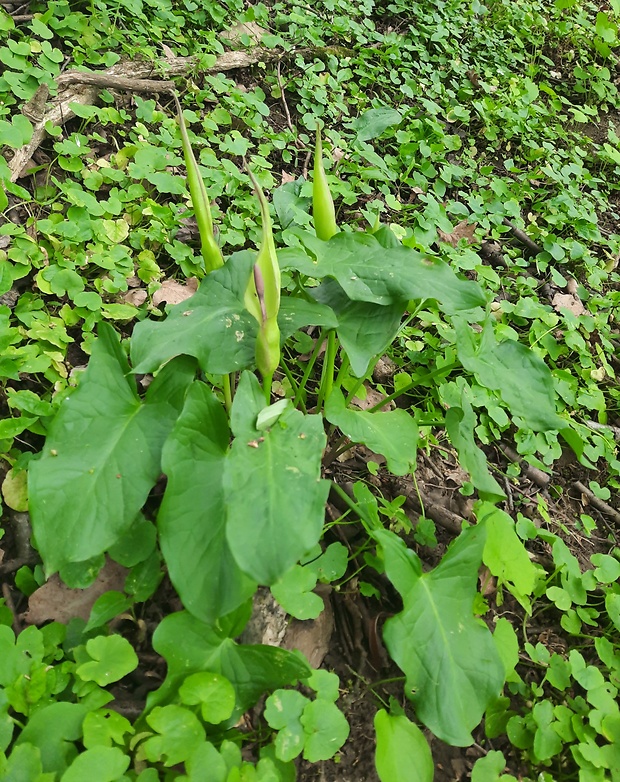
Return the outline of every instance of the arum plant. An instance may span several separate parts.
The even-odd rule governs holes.
[[[331,239],[339,230],[336,223],[334,202],[328,182],[324,167],[321,134],[319,125],[317,125],[314,161],[312,201],[315,231],[318,238],[324,241]],[[332,390],[334,377],[336,356],[338,351],[338,344],[335,330],[329,330],[327,337],[327,344],[320,389],[317,402],[317,408],[320,409]]]
[[[312,199],[314,224],[317,237],[326,242],[339,231],[335,217],[335,207],[327,179],[323,163],[322,140],[319,126],[317,125],[313,175],[313,188]]]
[[[280,362],[280,331],[277,320],[280,304],[281,272],[278,263],[267,201],[260,185],[250,169],[247,170],[260,203],[263,233],[261,246],[246,293],[245,301],[248,311],[253,314],[260,326],[256,341],[256,365],[262,376],[265,396],[268,404],[270,397],[273,375]]]
[[[207,273],[221,267],[224,262],[221,251],[215,239],[210,204],[204,183],[190,141],[184,116],[178,97],[174,93],[174,98],[176,106],[187,173],[187,181],[201,240],[201,250]]]
[[[295,616],[301,583],[317,583],[308,566],[319,555],[330,483],[321,477],[328,428],[384,457],[387,471],[400,476],[414,473],[419,430],[409,410],[365,411],[353,409],[340,389],[364,380],[395,338],[407,310],[414,313],[420,301],[441,311],[455,333],[458,364],[531,431],[550,431],[566,427],[555,411],[552,376],[540,357],[513,340],[498,341],[483,292],[475,282],[458,278],[451,266],[406,247],[385,227],[373,232],[339,231],[322,161],[321,138],[317,131],[313,195],[315,231],[295,230],[298,246],[276,250],[266,198],[253,174],[249,174],[260,203],[263,233],[259,252],[238,251],[224,261],[215,241],[208,200],[179,106],[179,120],[191,195],[198,220],[206,273],[196,294],[170,309],[165,319],[137,323],[130,340],[129,360],[110,324],[101,324],[88,367],[77,388],[59,406],[41,455],[29,463],[29,500],[34,537],[48,576],[58,571],[66,581],[85,583],[109,556],[134,570],[127,583],[136,583],[163,563],[185,609],[164,619],[154,637],[154,646],[170,664],[167,679],[149,701],[149,708],[174,703],[185,675],[209,672],[228,678],[235,697],[228,714],[232,724],[266,692],[275,689],[270,725],[279,731],[289,728],[288,718],[281,718],[277,688],[304,678],[313,687],[309,668],[291,653],[257,645],[249,649],[235,642],[249,616],[250,602],[260,584],[270,586],[279,603]],[[490,631],[472,617],[477,578],[489,526],[519,543],[500,517],[465,531],[432,574],[424,574],[418,560],[394,531],[383,529],[369,487],[358,488],[354,502],[334,484],[337,494],[366,521],[368,536],[383,553],[386,574],[403,597],[403,611],[386,624],[386,647],[405,673],[418,719],[446,741],[464,745],[501,687],[504,672]],[[443,379],[442,393],[447,405],[444,426],[480,497],[492,505],[504,497],[474,439],[477,417],[465,379],[450,383]],[[325,337],[328,341],[315,415],[304,412],[303,389],[269,405],[272,380],[281,360],[281,343],[309,326],[320,326],[320,336],[299,385],[305,387]],[[319,754],[309,743],[306,756],[321,760],[336,752],[347,734],[342,725]],[[281,295],[280,267],[298,275],[300,295]],[[291,718],[313,730],[313,706],[303,703]],[[149,494],[163,472],[168,480],[159,509]],[[384,743],[400,724],[383,717],[377,730]],[[154,375],[145,395],[138,394],[135,373]],[[225,376],[223,407],[213,390],[212,376]],[[282,740],[273,750],[280,761],[291,761]],[[455,567],[461,580],[459,605],[453,603]],[[484,559],[491,572],[506,572],[506,562],[490,562]],[[230,374],[239,372],[239,383],[232,399]],[[413,639],[432,638],[423,654]],[[501,541],[493,540],[492,552],[503,552]],[[447,683],[437,699],[436,681]],[[343,358],[334,381],[339,349]]]

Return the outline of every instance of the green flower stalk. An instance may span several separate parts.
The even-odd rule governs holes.
[[[256,343],[256,363],[264,381],[265,395],[269,398],[273,374],[280,362],[280,332],[277,320],[280,303],[281,275],[276,253],[267,201],[259,183],[248,168],[249,175],[260,203],[263,234],[261,246],[244,299],[246,307],[259,323],[260,327]]]
[[[325,242],[339,231],[335,217],[335,209],[333,199],[329,187],[323,164],[322,145],[320,130],[317,125],[313,175],[313,210],[314,224],[317,237]]]
[[[204,183],[198,167],[190,142],[185,121],[180,103],[176,95],[174,95],[177,111],[187,175],[188,186],[198,226],[201,242],[201,252],[204,260],[207,273],[223,266],[224,262],[221,251],[214,237],[213,224],[209,201]]]

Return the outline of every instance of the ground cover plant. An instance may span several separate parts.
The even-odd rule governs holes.
[[[620,8],[563,0],[554,3],[388,3],[335,0],[317,9],[285,3],[60,3],[0,8],[0,80],[2,333],[4,524],[0,761],[1,778],[139,780],[443,779],[615,779],[620,772],[618,695],[620,610],[617,510],[617,257],[618,92],[614,80]],[[264,601],[283,628],[251,634]],[[286,639],[287,625],[314,632],[310,645]]]

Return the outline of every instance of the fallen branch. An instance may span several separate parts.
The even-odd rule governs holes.
[[[34,153],[46,136],[45,126],[49,123],[53,126],[62,125],[76,115],[71,104],[95,105],[101,88],[115,89],[132,92],[169,92],[175,87],[170,78],[186,77],[198,67],[198,59],[193,57],[167,57],[156,63],[169,79],[151,78],[154,74],[154,64],[146,61],[122,61],[104,71],[97,72],[67,71],[57,76],[58,95],[49,100],[49,87],[41,84],[34,97],[23,107],[23,112],[33,123],[33,133],[30,142],[17,150],[9,163],[12,182],[22,177],[31,166],[30,161]],[[229,51],[220,56],[213,65],[204,69],[203,73],[218,73],[247,67],[261,61],[267,61],[279,57],[276,53],[257,48],[251,52]]]
[[[595,495],[592,491],[579,481],[574,481],[573,486],[587,498],[589,503],[598,510],[613,519],[616,525],[620,526],[620,512],[619,512]]]
[[[511,221],[504,217],[503,224],[509,228],[513,236],[530,250],[533,254],[537,255],[543,252],[543,249],[533,240],[529,236],[526,232],[514,225]]]
[[[543,489],[546,489],[552,477],[548,474],[524,461],[522,457],[510,447],[499,443],[498,448],[508,460],[521,466],[524,476]]]

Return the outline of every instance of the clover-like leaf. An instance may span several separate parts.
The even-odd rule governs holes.
[[[334,756],[348,738],[350,727],[345,717],[335,704],[327,700],[318,699],[307,704],[300,718],[305,734],[303,757],[313,763],[322,760],[327,760]]]
[[[278,731],[275,741],[276,756],[285,763],[299,756],[303,749],[305,741],[305,732],[300,720],[302,714],[309,701],[306,697],[297,691],[280,689],[271,694],[267,699],[265,707],[264,716],[267,722],[273,729]]]
[[[105,686],[122,678],[137,668],[139,661],[137,656],[129,641],[121,636],[116,634],[108,636],[98,636],[87,641],[86,651],[92,660],[79,666],[76,671],[77,675],[84,681],[94,681],[101,686]]]
[[[131,758],[119,748],[97,746],[78,755],[61,778],[61,782],[82,782],[86,779],[95,779],[99,782],[114,782],[120,778],[128,768]]]
[[[180,706],[171,704],[166,706],[154,708],[147,716],[146,720],[149,725],[158,735],[148,738],[142,746],[146,758],[152,762],[162,762],[166,767],[170,767],[189,759],[192,755],[205,740],[206,736],[205,731],[198,719],[190,710]]]
[[[284,574],[276,583],[271,586],[271,590],[274,597],[285,611],[300,620],[316,619],[324,609],[323,599],[312,591],[315,587],[317,582],[316,573],[309,568],[296,565]]]
[[[218,674],[210,672],[200,672],[188,676],[179,689],[179,695],[184,705],[201,705],[201,713],[204,721],[215,725],[231,717],[235,704],[235,691],[231,683],[224,677]]]

